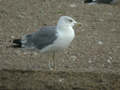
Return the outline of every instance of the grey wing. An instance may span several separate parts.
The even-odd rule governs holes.
[[[41,49],[53,43],[56,39],[57,38],[56,33],[56,27],[52,26],[47,26],[49,27],[44,27],[37,31],[38,32],[33,32],[32,34],[28,34],[23,37],[22,41],[23,47],[28,48],[36,48]]]

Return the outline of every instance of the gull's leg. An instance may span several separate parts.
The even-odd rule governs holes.
[[[56,64],[55,55],[55,51],[52,52],[52,53],[48,53],[48,57],[49,63],[48,65],[50,70],[56,70]],[[52,54],[52,59],[49,59],[50,55],[51,54]]]
[[[50,70],[53,70],[53,65],[52,61],[49,57],[51,56],[49,51],[48,53],[48,58],[49,62],[48,66]]]
[[[64,48],[64,53],[62,54],[64,54],[66,59],[69,60],[69,55],[68,57],[69,52],[67,51],[65,54],[65,50]]]
[[[53,58],[52,62],[54,70],[56,70],[56,64],[55,55],[55,51],[53,51],[53,53],[52,60]]]

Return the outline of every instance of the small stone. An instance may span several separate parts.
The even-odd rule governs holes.
[[[109,59],[106,61],[110,64],[111,64],[111,60]]]
[[[15,39],[15,36],[11,36],[12,39]]]
[[[70,7],[74,8],[75,6],[76,8],[76,4],[70,4]]]
[[[98,20],[102,22],[105,20],[101,18],[101,19]]]
[[[113,59],[112,56],[109,56],[109,59],[112,60]]]
[[[117,30],[114,28],[110,30],[113,32],[115,32]]]
[[[50,67],[51,68],[49,68],[52,72],[54,69]]]
[[[77,58],[76,56],[71,56],[71,58],[74,62]]]
[[[24,18],[24,15],[20,14],[17,16],[20,18]]]
[[[92,62],[91,58],[89,61],[88,59],[88,63],[92,63]]]
[[[21,53],[22,52],[18,50],[17,49],[16,54],[20,55]]]
[[[64,78],[60,78],[59,81],[59,82],[63,82],[64,80]]]
[[[99,46],[100,45],[103,45],[103,42],[102,41],[98,41]]]

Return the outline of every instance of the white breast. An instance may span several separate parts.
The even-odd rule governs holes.
[[[63,49],[68,47],[72,41],[74,39],[75,35],[73,28],[69,27],[71,28],[67,28],[67,29],[62,31],[58,30],[57,34],[57,38],[52,45],[49,45],[41,50],[41,52],[44,52],[54,50],[58,50]]]
[[[67,48],[74,38],[75,36],[74,30],[71,28],[69,28],[63,31],[58,32],[57,36],[58,34],[58,39],[53,43],[55,44],[57,48]]]

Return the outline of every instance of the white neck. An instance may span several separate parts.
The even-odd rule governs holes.
[[[58,31],[63,32],[61,31],[65,32],[63,31],[68,31],[69,29],[73,29],[73,27],[71,25],[59,22],[58,21],[57,27],[56,27]]]
[[[69,25],[69,26],[62,25],[64,26],[59,26],[57,27],[57,31],[59,35],[60,36],[64,37],[73,38],[75,35],[74,31],[72,27],[72,26]]]
[[[59,20],[56,28],[59,35],[59,36],[63,37],[74,38],[75,34],[73,28],[73,26],[71,24],[67,23],[63,22],[65,21]]]

